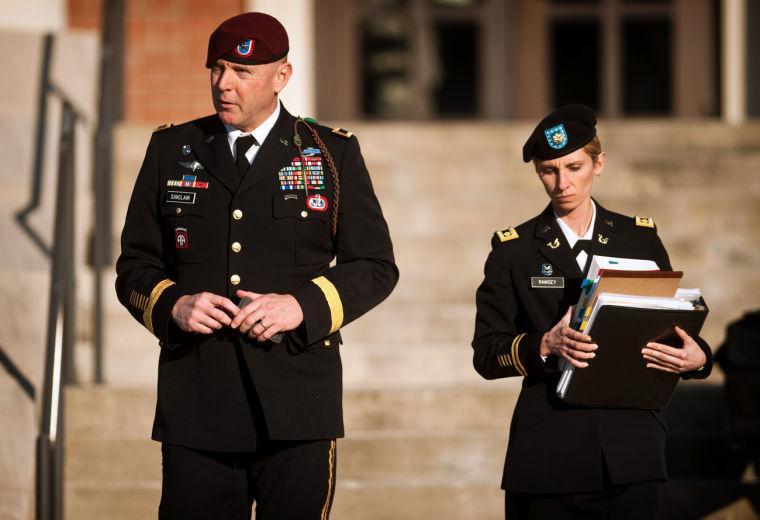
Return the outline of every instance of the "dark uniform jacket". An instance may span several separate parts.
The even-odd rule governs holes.
[[[542,361],[539,351],[541,337],[558,322],[569,307],[577,302],[583,276],[549,205],[543,213],[517,227],[497,232],[492,241],[492,249],[485,266],[485,278],[477,292],[477,317],[473,343],[475,368],[486,379],[523,376],[522,387],[512,418],[502,488],[512,492],[539,493],[565,493],[598,491],[602,489],[604,463],[614,484],[666,478],[664,450],[666,425],[660,411],[582,408],[566,405],[555,394],[560,373],[555,355]],[[607,211],[598,204],[588,265],[593,255],[651,259],[663,270],[671,270],[669,258],[650,219],[636,219]],[[564,278],[564,288],[546,287],[532,288],[531,277],[545,277],[551,272],[552,276]],[[701,371],[683,374],[684,378],[709,376],[712,364],[710,349],[701,339],[695,338],[707,355],[708,363]]]
[[[213,115],[153,133],[132,195],[122,235],[122,253],[118,260],[116,288],[120,300],[133,316],[158,338],[161,348],[158,378],[158,400],[152,438],[163,442],[216,451],[251,451],[263,435],[273,439],[323,439],[343,436],[340,328],[368,311],[389,295],[398,279],[389,233],[355,137],[350,132],[313,125],[334,159],[340,178],[337,235],[332,236],[330,219],[336,191],[326,160],[303,125],[299,130],[308,177],[308,199],[300,173],[300,153],[294,145],[294,118],[282,106],[280,116],[241,181],[237,172],[223,124]],[[207,291],[237,301],[236,289],[265,293],[293,294],[303,310],[304,323],[278,344],[256,342],[226,327],[210,336],[181,332],[170,313],[179,296]]]

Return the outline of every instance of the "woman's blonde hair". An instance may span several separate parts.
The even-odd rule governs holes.
[[[584,145],[583,149],[591,158],[593,163],[596,163],[598,156],[602,153],[602,149],[600,141],[598,135],[585,145]]]

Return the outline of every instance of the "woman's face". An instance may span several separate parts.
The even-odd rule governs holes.
[[[550,198],[555,212],[561,216],[569,214],[590,199],[594,178],[602,173],[606,156],[602,152],[594,163],[590,157],[582,148],[560,158],[549,160],[538,160],[534,161],[537,174]]]

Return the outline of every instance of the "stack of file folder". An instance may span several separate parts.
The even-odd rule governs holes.
[[[657,409],[667,406],[680,376],[648,367],[640,351],[651,341],[681,348],[682,341],[673,328],[676,324],[693,337],[698,336],[708,311],[699,289],[679,289],[683,271],[660,271],[655,261],[594,256],[571,321],[572,328],[590,336],[599,347],[594,358],[590,360],[587,367],[578,369],[562,358],[560,365],[562,373],[556,389],[557,395],[567,403],[588,406],[622,408]]]

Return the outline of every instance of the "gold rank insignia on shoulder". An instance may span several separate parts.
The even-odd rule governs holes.
[[[501,243],[511,240],[519,238],[519,234],[517,232],[512,226],[504,230],[497,230],[495,234],[499,239]]]
[[[648,217],[642,217],[636,216],[635,219],[636,226],[641,227],[655,228],[655,223],[653,219]]]
[[[333,128],[332,133],[344,138],[347,139],[351,138],[353,135],[353,133],[345,129],[341,128]]]
[[[171,128],[174,126],[173,123],[166,123],[159,126],[154,129],[154,132],[158,132],[166,129]]]

